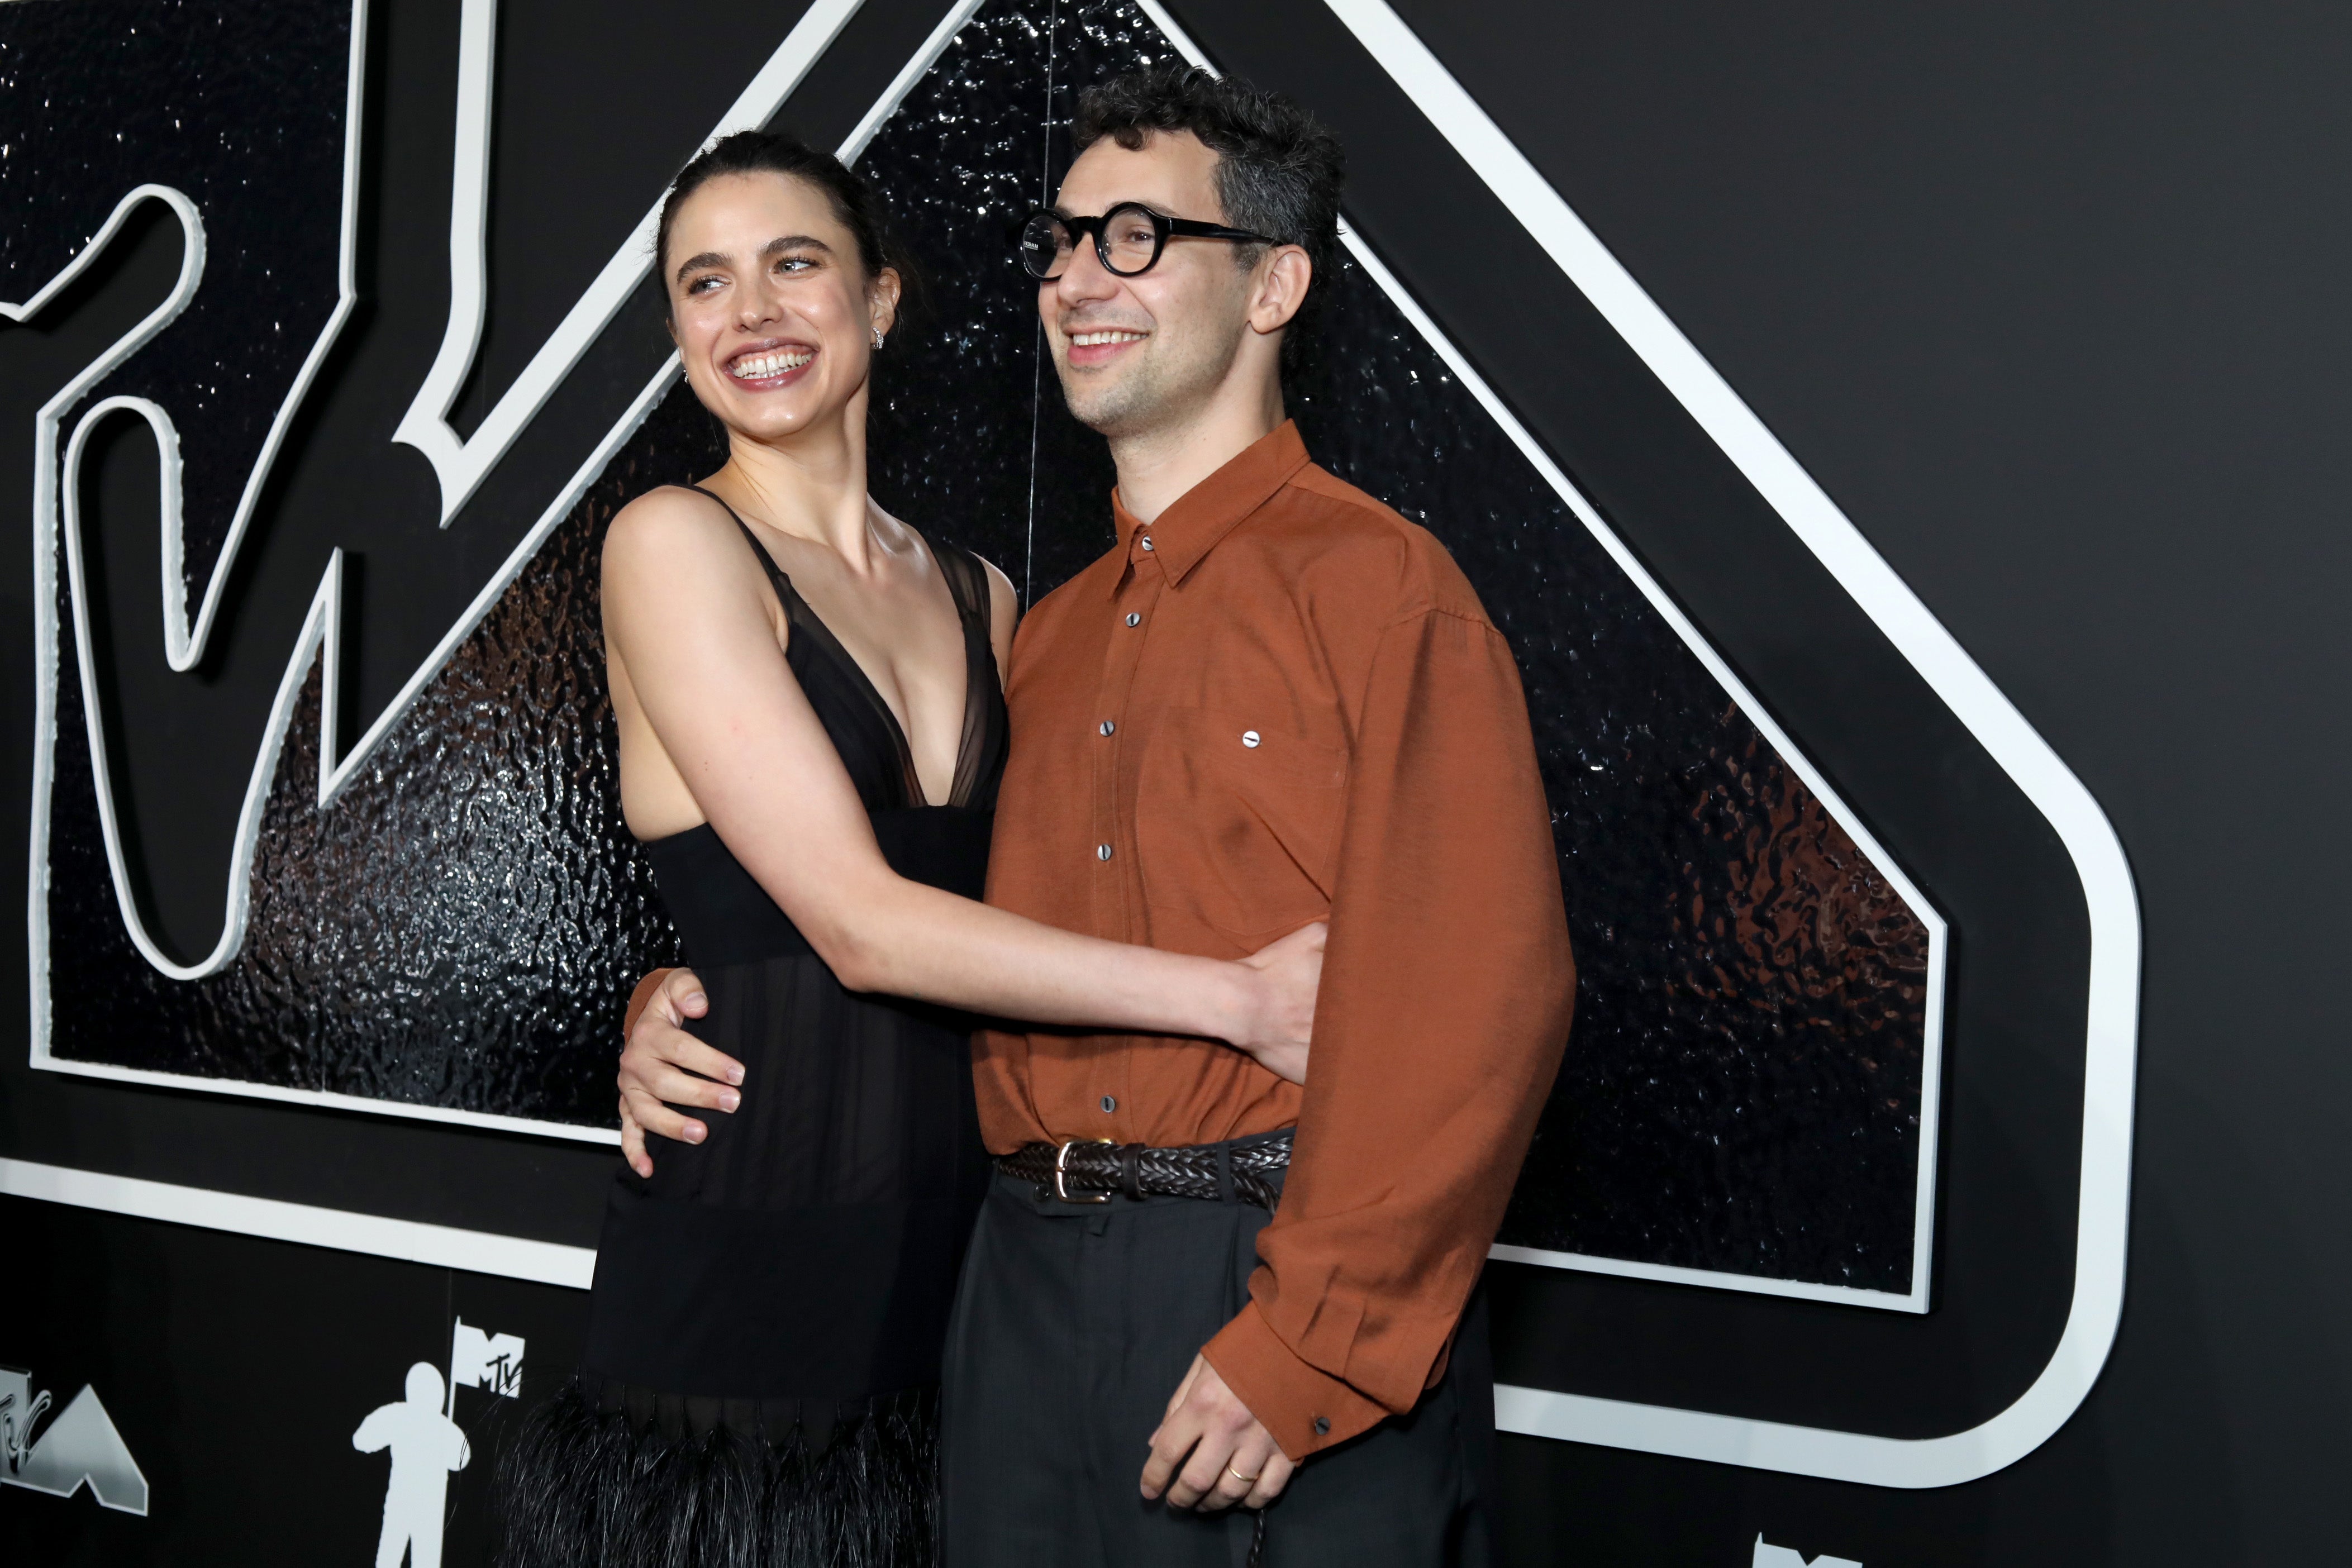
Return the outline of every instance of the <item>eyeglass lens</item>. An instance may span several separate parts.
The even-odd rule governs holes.
[[[1108,269],[1121,276],[1134,276],[1148,270],[1157,259],[1161,244],[1158,226],[1149,210],[1136,205],[1122,205],[1099,219]],[[1069,225],[1049,214],[1038,214],[1030,220],[1022,235],[1023,260],[1028,271],[1042,281],[1056,278],[1068,267],[1077,239]]]

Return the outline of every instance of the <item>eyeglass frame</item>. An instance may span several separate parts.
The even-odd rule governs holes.
[[[1059,225],[1071,235],[1071,256],[1077,255],[1077,241],[1091,233],[1096,254],[1106,273],[1123,278],[1139,277],[1152,269],[1164,254],[1171,237],[1197,237],[1240,243],[1278,246],[1287,243],[1271,236],[1196,220],[1176,218],[1158,212],[1140,202],[1119,203],[1099,215],[1076,217],[1042,205],[1026,214],[1014,232],[1015,247],[1023,261],[1024,269],[1036,283],[1055,282],[1066,272],[1067,264],[1050,275],[1040,276],[1029,265],[1025,235],[1041,217]],[[1128,272],[1112,265],[1108,226],[1112,218],[1129,211],[1140,213],[1150,220],[1156,235],[1152,256],[1142,267]]]

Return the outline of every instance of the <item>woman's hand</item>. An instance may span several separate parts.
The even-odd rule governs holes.
[[[1278,940],[1239,962],[1250,973],[1245,981],[1248,1002],[1242,1027],[1230,1041],[1272,1072],[1296,1084],[1306,1082],[1310,1043],[1328,925],[1318,921]]]

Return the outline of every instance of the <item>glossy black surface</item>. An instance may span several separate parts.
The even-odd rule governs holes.
[[[1567,1062],[1504,1236],[1532,1247],[1899,1291],[1910,1288],[1926,934],[1639,592],[1374,287],[1349,266],[1293,409],[1323,463],[1434,530],[1454,551],[1519,653],[1550,797],[1583,986]],[[316,713],[300,710],[265,827],[247,947],[225,975],[187,987],[163,980],[123,939],[100,849],[70,669],[62,694],[51,917],[58,1055],[514,1115],[596,1123],[608,1118],[612,1017],[634,977],[673,942],[617,818],[592,570],[601,526],[628,496],[716,465],[717,433],[680,391],[636,437],[328,814],[311,810]],[[985,7],[866,153],[928,271],[929,305],[895,333],[877,373],[874,489],[887,506],[1003,563],[1034,600],[1108,544],[1107,454],[1061,407],[1008,225],[1051,189],[1069,153],[1055,133],[1076,85],[1170,50],[1132,9],[1035,1]]]
[[[21,300],[66,265],[130,190],[148,183],[177,189],[202,213],[205,250],[202,283],[184,311],[159,337],[90,390],[91,400],[121,393],[155,399],[172,413],[183,455],[184,577],[191,615],[201,601],[265,435],[338,301],[338,254],[352,10],[350,0],[296,0],[262,6],[187,4],[181,0],[104,0],[98,5],[20,6],[0,44],[0,298]]]
[[[646,862],[619,820],[616,746],[604,678],[595,563],[604,527],[625,501],[649,487],[708,472],[724,459],[714,425],[683,390],[674,392],[326,811],[314,808],[318,737],[314,673],[286,742],[258,843],[246,943],[224,972],[197,983],[173,983],[144,963],[122,934],[99,837],[78,693],[68,664],[61,691],[51,903],[54,1050],[59,1056],[536,1119],[609,1124],[616,1021],[635,979],[677,951]]]
[[[1297,413],[1324,464],[1432,529],[1454,552],[1518,655],[1551,809],[1580,976],[1579,1009],[1565,1063],[1501,1239],[1539,1248],[1899,1291],[1909,1289],[1927,942],[1926,930],[1627,577],[1362,272],[1349,266],[1327,323],[1318,379]]]

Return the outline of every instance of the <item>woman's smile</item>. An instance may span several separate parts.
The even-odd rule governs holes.
[[[769,340],[740,349],[723,366],[723,372],[733,384],[745,390],[762,392],[783,388],[799,381],[819,354],[815,346],[804,342]]]

